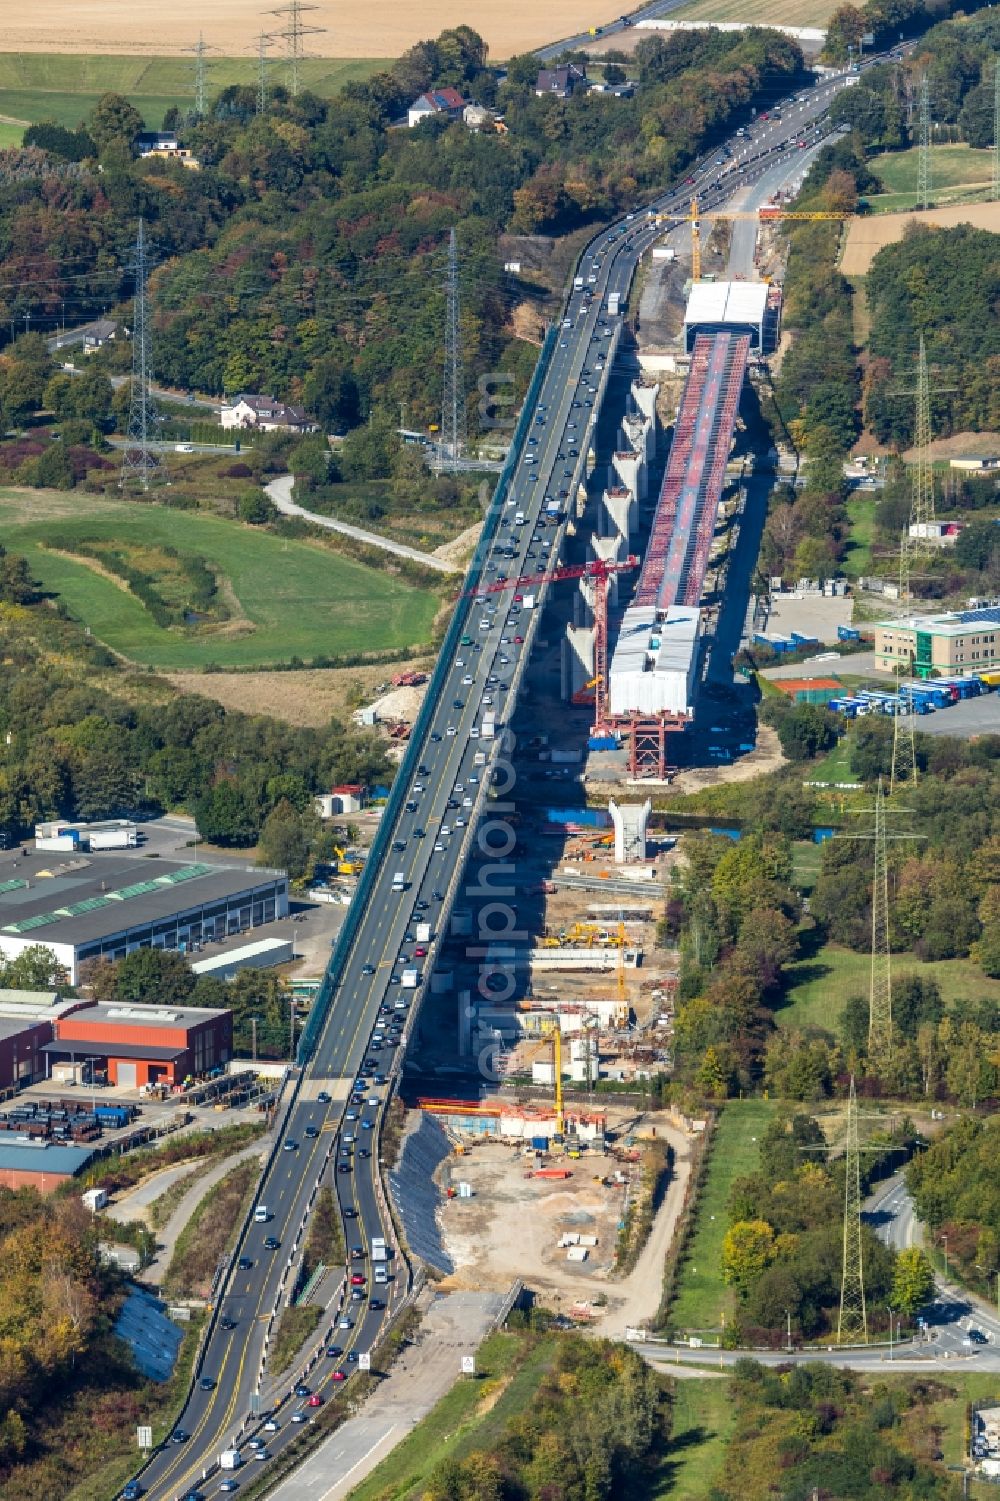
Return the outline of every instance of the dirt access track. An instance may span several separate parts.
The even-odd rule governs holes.
[[[472,0],[373,0],[360,10],[319,0],[303,20],[322,31],[306,38],[310,55],[334,58],[394,58],[421,39],[433,37],[446,28],[469,24],[486,39],[493,60],[505,58],[616,19],[623,7],[612,0],[596,0],[583,10],[577,0],[550,0],[542,7],[533,0],[506,0],[503,5]],[[0,51],[156,55],[179,54],[202,32],[206,42],[230,56],[255,51],[266,8],[259,0],[176,0],[168,7],[137,6],[133,0],[44,0],[37,10],[6,6]]]

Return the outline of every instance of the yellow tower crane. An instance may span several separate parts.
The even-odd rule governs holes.
[[[705,216],[712,219],[755,220],[762,223],[784,220],[835,221],[853,217],[853,211],[817,211],[786,209],[770,204],[754,210],[717,210]],[[697,197],[692,197],[688,214],[673,215],[655,214],[654,223],[691,223],[692,270],[692,281],[701,280],[701,247],[700,216]]]

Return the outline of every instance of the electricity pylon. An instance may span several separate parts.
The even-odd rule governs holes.
[[[889,929],[888,868],[885,821],[885,802],[881,777],[876,789],[874,812],[874,859],[872,909],[872,944],[869,1025],[869,1057],[878,1062],[885,1062],[892,1053],[891,955]]]
[[[119,488],[124,490],[136,481],[143,492],[147,492],[154,477],[162,473],[161,461],[152,439],[156,418],[155,409],[150,392],[150,335],[148,313],[146,246],[143,221],[140,217],[132,265],[134,276],[134,302],[132,340],[132,368],[129,415],[126,442],[123,452]]]
[[[857,1102],[854,1077],[852,1074],[848,1098],[842,1274],[840,1302],[837,1331],[837,1343],[867,1343],[868,1335],[864,1281],[861,1210],[860,1151]]]
[[[301,81],[301,63],[305,55],[303,40],[304,36],[322,33],[326,28],[304,24],[302,18],[305,12],[318,10],[318,5],[304,3],[300,0],[289,0],[288,4],[275,8],[271,13],[286,21],[284,29],[273,34],[286,41],[289,66],[289,92],[293,98],[299,95]]]
[[[900,713],[898,707],[893,717],[893,738],[890,777],[890,796],[894,793],[898,782],[905,779],[915,784],[917,778],[917,768],[914,731],[914,706],[911,698],[908,712],[905,716]],[[911,558],[913,541],[907,529],[901,536],[899,566],[899,599],[907,604],[911,603]],[[897,698],[899,694],[899,682],[904,663],[896,661],[895,668]],[[906,665],[909,674],[912,670],[912,664],[908,661]]]
[[[992,167],[992,198],[1000,201],[1000,55],[994,60],[994,147]]]
[[[454,227],[449,236],[448,264],[446,286],[446,317],[441,437],[439,446],[438,469],[458,470],[466,435],[466,410],[459,323],[459,297],[457,239]]]
[[[920,79],[918,99],[918,158],[917,191],[918,206],[923,209],[929,208],[931,181],[930,158],[931,127],[929,85],[926,73]]]
[[[193,54],[195,59],[194,70],[195,114],[197,118],[203,118],[206,111],[206,86],[207,66],[206,59],[207,53],[219,50],[204,43],[203,34],[199,33],[198,41],[194,46],[182,49]]]
[[[268,84],[267,78],[268,68],[267,50],[273,39],[268,33],[262,31],[258,37],[257,51],[258,59],[257,94],[257,101],[256,112],[258,116],[265,115],[267,106]]]

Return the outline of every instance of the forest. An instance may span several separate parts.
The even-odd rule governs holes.
[[[515,299],[545,295],[545,289],[505,281],[497,246],[500,233],[561,235],[612,216],[680,171],[760,95],[788,87],[800,75],[801,55],[794,42],[765,31],[650,47],[647,85],[631,100],[593,93],[568,100],[534,97],[537,57],[510,60],[503,83],[486,67],[483,41],[467,27],[460,27],[411,50],[387,72],[348,86],[332,101],[273,90],[267,114],[257,116],[255,90],[231,87],[215,98],[205,118],[179,121],[180,138],[202,164],[198,172],[153,157],[136,161],[132,147],[143,122],[127,100],[106,95],[80,133],[33,126],[23,150],[0,153],[0,246],[7,274],[0,289],[0,330],[57,322],[65,302],[75,323],[108,307],[127,312],[130,250],[141,214],[153,249],[153,370],[159,380],[210,393],[261,390],[304,403],[329,432],[345,432],[380,408],[411,426],[435,421],[440,391],[427,372],[439,368],[447,233],[457,227],[461,262],[462,339],[469,388],[485,370],[509,370],[524,387],[535,352],[515,337],[508,315]],[[504,113],[504,134],[431,119],[415,129],[396,128],[408,102],[431,84],[450,84]],[[0,377],[0,417],[15,421],[24,408],[18,382]]]
[[[841,1015],[818,1027],[779,1026],[791,962],[829,943],[866,955],[871,946],[871,865],[849,836],[825,841],[807,912],[792,878],[792,839],[808,837],[821,813],[814,791],[802,785],[802,765],[764,779],[741,798],[742,837],[736,842],[710,833],[687,834],[683,846],[689,862],[676,879],[666,909],[665,938],[679,943],[681,964],[675,1028],[676,1079],[719,1098],[763,1087],[785,1099],[819,1099],[841,1091],[852,1072],[865,1092],[927,1102],[944,1099],[969,1107],[1000,1098],[1000,1006],[970,979],[967,992],[945,1005],[934,975],[920,972],[922,963],[967,958],[986,976],[1000,975],[997,917],[1000,911],[999,745],[989,735],[972,742],[917,736],[920,780],[906,787],[907,829],[914,837],[894,842],[890,855],[890,931],[896,956],[893,973],[894,1043],[890,1062],[868,1056],[868,993],[848,996]],[[869,789],[890,770],[892,726],[888,721],[864,720],[851,733],[852,772]],[[805,749],[826,712],[807,705],[784,710],[780,718],[800,721],[798,744]]]
[[[993,1116],[986,1119],[965,1115],[912,1159],[907,1174],[907,1184],[912,1193],[918,1217],[928,1225],[935,1244],[946,1247],[949,1265],[957,1271],[965,1284],[976,1289],[992,1302],[997,1290],[996,1282],[1000,1267],[1000,1194],[997,1186],[996,1163],[1000,1132],[1000,1118]]]

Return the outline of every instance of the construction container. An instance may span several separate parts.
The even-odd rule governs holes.
[[[572,1246],[567,1251],[567,1261],[582,1263],[587,1260],[589,1253],[587,1248],[582,1246]]]
[[[571,1171],[567,1169],[552,1167],[536,1169],[532,1176],[539,1179],[563,1181],[569,1179],[572,1175]]]
[[[613,736],[593,736],[588,739],[588,749],[596,751],[612,751],[618,748],[618,740]]]
[[[839,641],[848,642],[862,641],[861,630],[856,628],[843,626],[838,626],[837,631],[837,637]]]

